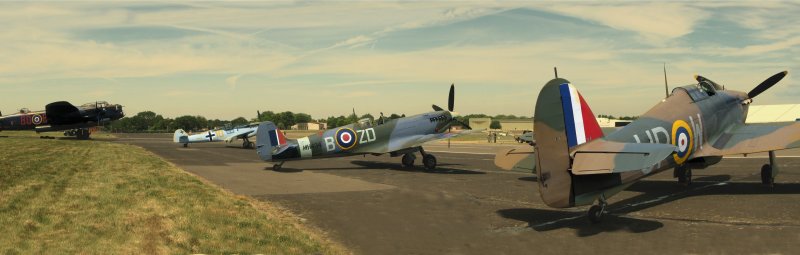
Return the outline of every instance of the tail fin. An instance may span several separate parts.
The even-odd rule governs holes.
[[[544,86],[539,94],[535,109],[534,124],[534,136],[537,143],[535,148],[537,157],[535,169],[539,180],[540,194],[544,202],[549,206],[559,208],[570,207],[575,205],[572,183],[572,175],[568,172],[571,166],[570,149],[603,136],[602,132],[592,112],[579,92],[565,79],[558,78],[550,81]]]
[[[272,154],[273,148],[286,143],[287,140],[281,131],[275,125],[275,124],[269,121],[265,121],[260,123],[258,127],[256,138],[256,146],[257,152],[261,159],[265,161],[270,161],[272,158]]]
[[[181,129],[177,129],[174,133],[173,141],[176,143],[188,143],[188,137],[187,133],[183,130]]]

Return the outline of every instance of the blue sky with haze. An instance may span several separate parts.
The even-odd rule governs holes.
[[[666,62],[671,86],[693,83],[693,74],[700,74],[734,89],[746,91],[776,72],[789,69],[790,75],[777,86],[757,98],[755,104],[800,103],[800,87],[794,78],[800,42],[800,4],[793,2],[579,2],[300,2],[177,2],[111,3],[107,2],[27,3],[0,3],[0,39],[2,43],[0,70],[0,110],[7,113],[22,107],[41,109],[50,101],[65,100],[78,104],[101,99],[125,105],[129,115],[147,109],[172,117],[187,114],[225,119],[254,116],[256,110],[306,112],[317,118],[348,114],[354,107],[358,113],[418,113],[430,110],[430,104],[446,105],[448,84],[456,83],[456,110],[462,114],[475,113],[531,115],[537,92],[553,76],[552,67],[577,86],[597,114],[639,115],[663,97],[662,63]]]

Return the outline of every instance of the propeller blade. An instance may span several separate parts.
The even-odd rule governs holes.
[[[469,130],[473,129],[467,124],[458,120],[455,121],[463,126],[462,127],[466,128],[467,129],[471,129]]]
[[[257,110],[257,121],[259,121],[260,123],[261,119],[261,114],[259,110]]]
[[[432,107],[434,111],[442,111],[444,110],[440,107],[434,104],[433,103]]]
[[[454,108],[454,84],[451,84],[450,91],[449,89],[448,107],[448,111],[452,112]]]
[[[765,91],[776,84],[785,77],[788,73],[788,71],[784,71],[776,74],[768,78],[761,83],[749,92],[748,91],[748,96],[749,98],[753,98],[758,95]]]

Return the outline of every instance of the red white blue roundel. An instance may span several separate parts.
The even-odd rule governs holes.
[[[37,114],[32,116],[32,122],[34,125],[38,125],[42,124],[43,120],[42,116]]]
[[[336,142],[339,147],[344,150],[347,150],[353,148],[356,144],[358,140],[356,134],[352,129],[348,128],[344,128],[337,130],[337,131],[335,135],[336,137]]]
[[[679,165],[686,161],[692,152],[694,144],[693,143],[693,133],[691,128],[689,124],[682,120],[678,120],[673,123],[672,132],[672,144],[677,147],[677,152],[673,155],[675,162]]]

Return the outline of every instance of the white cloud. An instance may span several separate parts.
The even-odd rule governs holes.
[[[231,88],[236,88],[236,87],[238,80],[242,75],[243,74],[238,74],[236,75],[231,76],[227,78],[226,79],[226,84]]]
[[[699,8],[692,7],[685,3],[676,3],[656,2],[640,3],[626,2],[628,3],[576,4],[572,3],[547,6],[543,8],[561,14],[597,22],[619,30],[630,31],[639,34],[644,41],[658,45],[662,45],[671,40],[691,33],[698,22],[709,17],[709,13]]]

